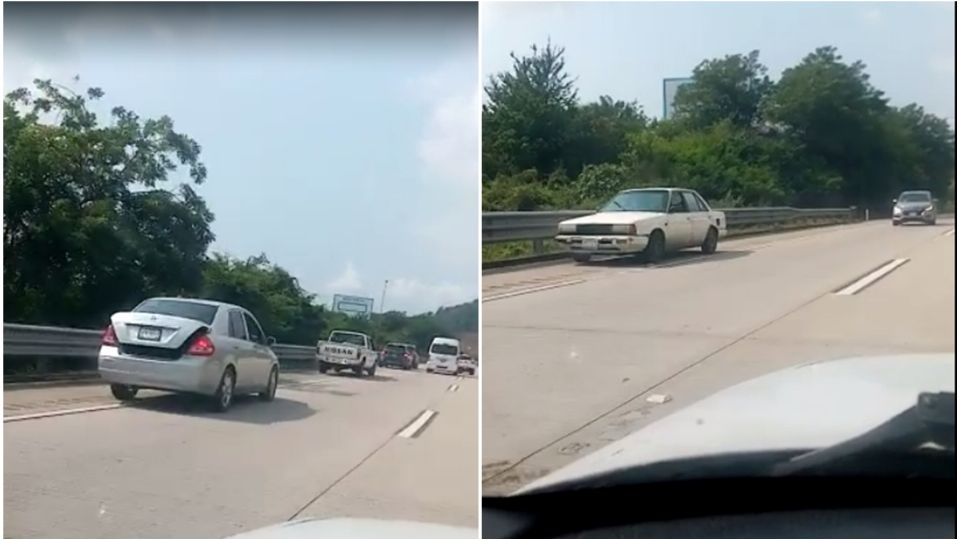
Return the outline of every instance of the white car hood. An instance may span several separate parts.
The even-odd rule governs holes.
[[[600,473],[662,461],[729,453],[802,449],[830,446],[864,433],[917,403],[920,392],[956,392],[955,354],[945,353],[855,358],[802,365],[775,372],[732,386],[657,421],[522,488],[521,493]]]
[[[354,518],[335,518],[331,519],[303,519],[286,522],[254,530],[230,538],[265,538],[278,539],[282,538],[301,539],[349,539],[386,538],[407,539],[442,538],[478,538],[480,532],[476,529],[409,521]]]
[[[631,212],[624,211],[620,212],[601,212],[564,221],[560,224],[571,224],[575,225],[588,224],[632,224],[640,221],[664,216],[666,214],[653,212]]]

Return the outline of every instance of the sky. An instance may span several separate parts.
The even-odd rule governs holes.
[[[477,7],[473,4],[384,5],[380,4],[112,4],[35,5],[5,3],[4,8],[3,88],[5,92],[47,77],[78,90],[96,86],[106,93],[95,108],[105,120],[111,107],[121,105],[145,118],[170,115],[177,129],[198,141],[209,176],[197,189],[215,215],[212,250],[244,258],[262,253],[298,278],[302,287],[327,304],[335,293],[374,297],[378,312],[385,279],[389,280],[384,307],[418,314],[478,297],[478,135],[480,91],[477,76]],[[187,181],[185,171],[174,180]]]
[[[566,67],[576,77],[581,101],[592,101],[603,95],[626,101],[636,100],[648,116],[662,117],[662,79],[688,76],[701,60],[757,50],[772,79],[777,80],[784,69],[795,65],[818,46],[835,45],[845,61],[863,60],[875,86],[886,93],[892,105],[901,106],[914,102],[955,125],[955,18],[953,2],[926,3],[852,2],[837,3],[775,2],[537,3],[482,3],[481,7],[482,72],[485,83],[492,74],[511,69],[510,52],[527,53],[531,44],[552,43],[566,48]]]

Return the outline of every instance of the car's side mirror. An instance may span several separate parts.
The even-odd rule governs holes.
[[[276,339],[272,336],[268,336],[266,341],[268,346],[274,346],[276,343]]]
[[[897,205],[898,199],[894,198],[896,199],[892,199],[892,203]]]

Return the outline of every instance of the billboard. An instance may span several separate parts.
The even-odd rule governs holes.
[[[679,78],[667,78],[663,79],[663,119],[669,119],[673,114],[674,110],[673,106],[677,91],[682,85],[692,82],[694,78],[688,77],[681,77]]]
[[[374,298],[335,294],[333,300],[332,309],[337,312],[344,313],[353,316],[369,317],[373,311]]]

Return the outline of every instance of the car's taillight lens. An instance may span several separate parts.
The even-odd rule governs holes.
[[[104,331],[101,338],[101,345],[116,346],[118,343],[117,337],[111,323]]]
[[[197,356],[210,356],[214,354],[216,349],[213,342],[207,334],[200,334],[191,343],[187,351],[187,354]]]

